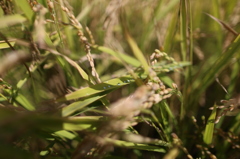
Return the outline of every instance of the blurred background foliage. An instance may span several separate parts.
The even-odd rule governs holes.
[[[240,105],[240,85],[239,81],[240,57],[240,41],[239,37],[240,21],[240,0],[214,0],[210,1],[190,0],[54,0],[0,0],[0,122],[0,158],[131,158],[162,158],[166,159],[177,158],[217,158],[221,159],[230,158],[240,158],[240,116],[238,112]],[[137,105],[137,101],[152,102],[143,100],[151,92],[145,93],[142,85],[148,85],[154,83],[158,78],[164,83],[158,82],[160,86],[157,91],[160,100],[155,99],[148,109],[140,109],[131,116],[131,125],[127,119],[116,119],[113,114],[108,114],[124,100],[123,105],[129,107]],[[155,64],[151,58],[153,53],[160,57]],[[140,93],[141,98],[137,98]]]

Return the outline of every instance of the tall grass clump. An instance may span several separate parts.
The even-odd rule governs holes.
[[[145,1],[133,0],[81,0],[0,0],[0,154],[0,158],[30,159],[35,158],[102,158],[106,159],[115,158],[150,158],[155,159],[192,158],[231,159],[240,158],[240,91],[239,75],[240,69],[240,43],[239,28],[240,2],[236,0],[209,1],[169,0],[160,1],[152,0]]]

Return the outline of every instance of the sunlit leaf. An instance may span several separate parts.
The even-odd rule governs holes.
[[[203,139],[203,141],[207,144],[211,144],[212,142],[213,135],[214,131],[215,120],[217,111],[216,110],[216,105],[214,105],[214,108],[209,118],[208,119],[204,134]]]

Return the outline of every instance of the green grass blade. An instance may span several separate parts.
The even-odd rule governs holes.
[[[114,140],[109,138],[105,138],[106,141],[115,145],[115,146],[129,148],[142,150],[151,151],[163,153],[167,152],[166,151],[166,150],[162,148],[157,146],[153,146],[146,144],[141,144],[130,142],[118,140]]]
[[[60,137],[61,137],[72,140],[77,137],[77,135],[65,130],[62,130],[54,132],[54,134]]]
[[[61,56],[62,57],[71,65],[78,70],[79,74],[81,75],[83,79],[93,84],[93,82],[85,71],[74,61],[68,57],[60,53],[56,50],[54,49],[48,48],[47,50],[54,54],[55,55]]]
[[[96,94],[96,96],[80,101],[75,102],[67,106],[62,109],[62,116],[64,117],[68,116],[73,113],[77,111],[79,111],[90,104],[100,99],[106,95],[98,96]]]
[[[61,98],[57,99],[58,102],[66,101],[76,99],[85,97],[100,93],[106,91],[112,90],[120,87],[130,83],[134,81],[131,76],[125,76],[123,77],[112,79],[108,81],[88,87],[81,89],[78,90],[69,94],[68,94]]]
[[[9,15],[2,17],[0,17],[0,29],[4,28],[18,24],[25,22],[27,19],[19,14],[15,14],[13,15]]]
[[[214,131],[214,127],[215,123],[214,124],[215,120],[217,111],[216,110],[216,105],[214,105],[214,108],[209,118],[208,119],[207,123],[203,137],[203,141],[207,144],[211,144],[212,142],[213,135]]]
[[[16,98],[15,98],[18,103],[19,103],[25,108],[30,111],[36,110],[35,109],[35,107],[30,103],[32,102],[29,102],[27,98],[23,95],[20,93],[18,93]]]
[[[202,75],[201,81],[200,79],[199,83],[195,83],[195,88],[197,87],[198,88],[196,91],[199,96],[203,91],[205,91],[207,87],[211,84],[216,77],[216,74],[219,74],[223,69],[224,68],[228,65],[232,57],[234,57],[235,54],[239,53],[240,43],[240,35],[238,35],[231,45],[230,45],[226,51],[222,54],[221,55],[211,67],[211,68],[206,70]],[[199,85],[196,86],[196,84],[197,84]]]
[[[27,18],[31,23],[33,20],[34,13],[29,4],[27,0],[14,0],[15,2],[24,13]]]
[[[128,32],[125,32],[126,38],[126,39],[128,42],[135,56],[140,62],[143,67],[146,74],[150,73],[149,72],[149,68],[150,69],[145,57],[144,56],[142,52],[137,45],[135,41]]]
[[[76,116],[74,117],[69,117],[65,123],[63,124],[63,128],[66,130],[78,131],[87,129],[90,130],[95,130],[100,123],[103,121],[100,119],[104,117],[100,116]]]
[[[171,0],[164,3],[164,1],[158,1],[157,4],[158,5],[154,11],[154,15],[153,15],[152,19],[154,19],[154,22],[158,22],[160,21],[175,8],[179,2],[179,0]],[[154,29],[154,25],[156,25],[156,23],[153,23],[151,20],[150,23],[146,26],[143,27],[147,28],[143,30],[147,30],[142,33],[143,34],[142,39],[143,39],[141,43],[144,47],[144,48],[148,45],[149,45],[150,40],[152,35],[155,30]],[[176,23],[177,20],[173,18],[173,19]],[[170,25],[173,26],[175,29],[175,25]],[[167,52],[169,51],[164,50]],[[142,45],[141,48],[143,48]],[[171,41],[170,43],[172,43]]]
[[[188,29],[187,22],[187,13],[186,0],[181,0],[180,13],[180,28],[181,44],[181,52],[183,61],[186,61],[187,59],[187,27]]]
[[[135,67],[139,67],[141,64],[138,60],[128,55],[118,52],[115,51],[107,47],[94,45],[93,47],[92,45],[93,48],[98,49],[98,50],[109,54],[115,57],[120,63],[123,60],[124,61],[128,64],[129,64]]]

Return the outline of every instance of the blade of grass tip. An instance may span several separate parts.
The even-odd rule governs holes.
[[[239,33],[232,28],[228,25],[222,21],[215,17],[207,13],[204,13],[207,15],[211,18],[218,23],[227,30],[233,34],[233,35],[238,36]]]
[[[149,70],[150,68],[148,64],[146,59],[141,51],[134,40],[127,31],[125,32],[126,38],[135,56],[140,62],[142,65],[144,70],[147,75],[149,74]]]
[[[211,144],[212,142],[213,135],[214,131],[214,127],[217,110],[216,112],[216,105],[214,105],[214,108],[209,118],[208,119],[207,123],[203,137],[203,141],[207,144]]]
[[[150,68],[145,57],[144,56],[142,52],[135,41],[131,36],[128,30],[127,24],[126,23],[124,19],[125,19],[124,14],[121,14],[120,18],[122,30],[131,49],[133,53],[138,60],[141,64],[142,65],[145,72],[145,74],[149,75]]]

